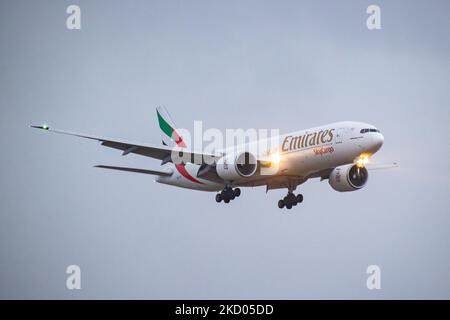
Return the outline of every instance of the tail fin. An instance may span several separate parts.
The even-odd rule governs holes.
[[[176,130],[176,127],[167,110],[164,107],[160,106],[156,108],[156,109],[159,126],[161,130],[162,144],[166,145],[171,147],[176,145],[182,148],[186,148],[187,146],[181,137]]]

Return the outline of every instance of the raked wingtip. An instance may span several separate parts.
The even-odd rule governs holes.
[[[31,128],[41,129],[44,130],[48,130],[50,129],[48,125],[44,124],[45,125],[30,125]]]

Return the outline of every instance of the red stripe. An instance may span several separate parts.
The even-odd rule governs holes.
[[[204,183],[196,179],[189,174],[186,169],[184,164],[176,164],[175,166],[178,172],[184,177],[190,181],[199,184],[204,184]],[[173,138],[178,146],[182,148],[186,148],[187,146],[184,142],[181,136],[172,128],[172,132]]]
[[[176,168],[181,175],[187,179],[195,183],[201,184],[205,184],[204,183],[196,179],[190,175],[187,171],[185,167],[186,166],[182,164],[178,164],[174,166],[176,167]]]
[[[187,146],[184,142],[182,138],[175,130],[175,129],[172,128],[173,131],[172,132],[173,138],[178,146],[184,148],[188,147]]]

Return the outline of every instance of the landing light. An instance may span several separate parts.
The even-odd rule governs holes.
[[[279,164],[280,160],[280,155],[277,151],[276,153],[271,154],[270,159],[271,165],[275,165]]]
[[[370,155],[368,154],[361,154],[356,161],[356,166],[359,168],[363,168],[368,163]]]

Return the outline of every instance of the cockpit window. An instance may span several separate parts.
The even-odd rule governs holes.
[[[361,128],[360,133],[364,134],[365,133],[372,132],[376,132],[380,133],[381,132],[377,129],[367,128],[363,129],[362,130]]]

